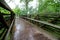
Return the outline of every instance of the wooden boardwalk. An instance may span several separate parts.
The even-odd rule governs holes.
[[[13,36],[12,40],[54,40],[50,38],[49,38],[45,35],[41,33],[38,29],[33,26],[35,25],[32,25],[28,22],[23,19],[17,18],[15,20],[15,26],[13,28]]]

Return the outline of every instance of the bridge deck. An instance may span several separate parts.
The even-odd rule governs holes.
[[[23,19],[16,18],[15,22],[15,26],[13,28],[14,33],[13,34],[13,39],[11,40],[55,40],[53,39],[52,39],[43,34],[36,28],[35,27],[35,26],[28,22]]]

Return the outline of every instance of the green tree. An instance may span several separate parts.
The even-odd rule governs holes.
[[[20,0],[20,2],[24,2],[25,4],[25,8],[27,14],[28,11],[28,5],[30,1],[34,1],[32,0]]]
[[[13,10],[17,16],[19,16],[21,12],[20,8],[19,8],[17,5],[15,9],[13,9]]]
[[[45,1],[39,0],[39,5],[38,10],[39,8],[39,13],[42,12],[58,12],[60,7],[60,2],[55,0],[43,0]]]

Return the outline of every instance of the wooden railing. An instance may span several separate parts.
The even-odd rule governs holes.
[[[8,35],[10,33],[11,29],[12,28],[14,24],[14,19],[15,21],[14,16],[13,14],[12,19],[10,16],[10,24],[9,22],[10,25],[7,24],[6,22],[7,22],[4,18],[3,16],[6,15],[6,14],[1,15],[3,14],[1,12],[0,15],[0,22],[1,22],[3,26],[1,27],[0,28],[1,31],[4,27],[4,29],[0,35],[0,40],[4,40],[8,37],[5,36]],[[12,14],[7,14],[9,15],[10,15]],[[6,38],[5,39],[5,37],[6,37]]]
[[[49,23],[45,21],[42,21],[30,18],[26,17],[23,17],[26,19],[37,22],[47,25],[58,28],[60,29],[60,26]]]
[[[23,19],[27,19],[26,20],[31,22],[37,25],[39,25],[39,27],[45,30],[50,33],[54,36],[57,37],[58,40],[60,37],[60,26],[50,23],[46,22],[47,21],[42,21],[30,18],[26,17],[23,17]]]
[[[11,13],[9,14],[5,14],[0,12],[0,40],[8,40],[8,38],[12,31],[11,31],[14,24],[15,16],[15,14],[14,13],[4,0],[0,0],[0,7],[1,7],[9,11]],[[7,24],[7,22],[4,18],[3,16],[7,16],[10,15],[9,20],[8,18],[9,22]],[[8,26],[8,24],[9,24],[9,25]]]
[[[7,34],[5,38],[5,40],[8,40],[9,36],[13,35],[12,34],[11,31],[12,33],[12,27],[13,29],[15,19],[14,18],[7,32]],[[11,39],[11,38],[10,37],[10,39]]]

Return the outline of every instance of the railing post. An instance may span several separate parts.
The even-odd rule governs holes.
[[[11,14],[11,23],[14,18],[15,15],[12,11]]]
[[[6,22],[3,17],[2,13],[0,11],[0,20],[2,24],[3,22],[3,24],[7,29],[8,27],[8,26]]]

